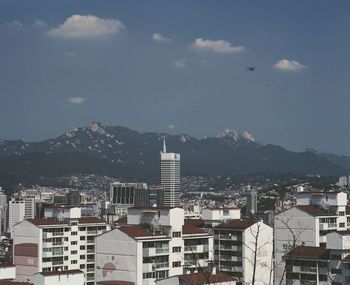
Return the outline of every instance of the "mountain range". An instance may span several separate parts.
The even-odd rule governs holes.
[[[27,178],[54,177],[78,173],[89,173],[137,179],[154,178],[159,177],[160,168],[159,157],[163,139],[166,140],[168,151],[181,154],[181,169],[182,175],[208,175],[212,176],[225,175],[237,175],[253,173],[296,173],[331,176],[343,175],[350,173],[350,157],[319,153],[313,150],[309,150],[302,152],[291,152],[280,146],[269,144],[262,144],[256,141],[253,135],[245,131],[242,135],[231,129],[226,129],[214,137],[207,137],[200,139],[185,134],[175,135],[151,132],[142,133],[120,126],[105,126],[101,123],[93,122],[86,126],[70,130],[58,137],[38,142],[27,142],[20,140],[0,140],[0,184],[2,176],[16,181],[17,177]]]

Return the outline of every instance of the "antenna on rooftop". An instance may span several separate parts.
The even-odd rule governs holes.
[[[166,153],[166,147],[165,136],[163,139],[163,153]]]

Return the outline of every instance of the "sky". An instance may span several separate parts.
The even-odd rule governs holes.
[[[122,125],[141,132],[152,131],[174,134],[185,133],[195,137],[214,136],[226,127],[242,132],[247,129],[260,142],[280,145],[290,150],[302,151],[309,147],[322,152],[350,155],[349,141],[350,75],[350,1],[312,1],[186,0],[94,1],[48,0],[36,1],[0,0],[0,138],[36,141],[58,136],[70,129],[96,121],[109,125]]]

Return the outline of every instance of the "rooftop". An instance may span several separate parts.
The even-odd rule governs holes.
[[[307,213],[312,216],[335,216],[336,214],[329,212],[321,208],[310,205],[298,205],[297,208]]]
[[[198,273],[194,273],[176,276],[181,280],[182,280],[190,284],[201,285],[208,284],[212,284],[225,282],[236,281],[239,279],[221,272],[217,272],[216,274],[211,274],[204,272],[200,272]]]
[[[328,251],[326,248],[322,247],[306,246],[302,245],[297,247],[293,250],[285,255],[286,258],[297,259],[308,259],[312,260],[317,259],[327,260],[329,257]]]
[[[125,281],[119,280],[111,280],[109,281],[99,281],[95,284],[100,285],[133,285],[136,283],[132,282]]]
[[[166,234],[162,234],[154,233],[147,227],[140,225],[127,225],[123,226],[120,226],[118,229],[129,236],[135,238],[143,238],[141,237],[150,238],[168,238]]]
[[[258,220],[252,219],[231,219],[233,220],[228,220],[228,221],[220,225],[219,225],[215,227],[220,229],[222,228],[229,229],[231,229],[244,230],[250,227],[254,224],[258,222]]]
[[[204,230],[199,227],[185,221],[185,223],[182,227],[182,231],[183,235],[193,235],[198,234],[203,235],[208,235],[208,233]]]
[[[37,226],[56,225],[66,225],[68,224],[68,220],[75,220],[74,218],[70,219],[65,219],[61,221],[58,220],[53,218],[36,218],[34,219],[28,219],[28,221]],[[79,224],[94,224],[99,223],[104,224],[106,223],[102,220],[96,217],[82,217],[77,219]]]
[[[70,270],[58,271],[42,272],[36,273],[44,276],[58,276],[62,275],[79,274],[84,274],[84,272],[80,270],[76,269],[74,270]]]

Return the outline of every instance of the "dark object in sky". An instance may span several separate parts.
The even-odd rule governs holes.
[[[247,71],[251,71],[252,72],[256,70],[256,67],[254,66],[250,66],[252,67],[247,67],[246,69]]]

